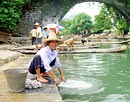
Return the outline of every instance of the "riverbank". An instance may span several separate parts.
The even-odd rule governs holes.
[[[11,51],[7,50],[10,48],[14,48],[16,46],[14,45],[1,45],[0,48],[0,56],[1,54],[0,58],[1,62],[0,60],[0,90],[1,88],[0,93],[0,102],[62,102],[62,99],[59,93],[56,85],[54,84],[50,84],[52,85],[48,84],[45,85],[41,88],[34,89],[28,90],[26,89],[24,92],[20,93],[12,93],[8,91],[8,85],[6,79],[6,78],[3,71],[7,69],[11,69],[26,68],[27,70],[28,66],[28,63],[31,59],[33,56],[34,55],[29,55],[29,56],[24,54],[18,53],[20,52]]]
[[[27,37],[11,37],[11,43],[9,44],[10,43],[6,44],[0,44],[0,66],[1,66],[15,60],[24,54],[22,54],[22,53],[14,51],[9,50],[9,49],[14,48],[15,48],[27,45],[31,45],[31,38]]]
[[[5,76],[4,75],[3,71],[0,70],[0,102],[62,102],[61,96],[59,94],[56,86],[54,85],[47,85],[42,88],[33,90],[25,90],[24,92],[20,93],[13,93],[8,91],[8,88]]]
[[[15,47],[12,45],[0,45],[0,66],[1,66],[8,63],[9,62],[10,62],[17,59],[18,57],[22,55],[21,53],[8,50],[10,48]]]

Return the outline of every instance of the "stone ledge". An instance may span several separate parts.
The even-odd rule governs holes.
[[[0,50],[0,66],[2,66],[2,65],[12,61],[18,58],[21,54],[21,53],[7,50]]]
[[[56,86],[54,85],[47,85],[42,88],[37,89],[33,90],[27,90],[23,92],[19,93],[13,93],[8,91],[8,86],[5,75],[4,75],[3,71],[0,71],[0,90],[1,88],[0,93],[0,102],[62,102],[62,99],[59,93],[58,94],[58,90]]]

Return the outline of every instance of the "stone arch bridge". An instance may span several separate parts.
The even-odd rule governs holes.
[[[118,10],[119,13],[124,16],[129,23],[130,25],[130,9],[127,7],[129,7],[128,2],[130,5],[130,1],[128,0],[31,0],[31,2],[28,7],[30,10],[27,12],[25,14],[22,19],[22,23],[21,21],[20,26],[17,31],[24,35],[25,34],[27,34],[30,30],[31,29],[33,28],[33,24],[35,21],[39,22],[43,26],[50,23],[56,23],[57,21],[61,22],[60,21],[63,17],[68,11],[68,10],[76,4],[78,3],[87,2],[96,2],[105,3],[113,7]],[[23,30],[24,28],[24,32]]]

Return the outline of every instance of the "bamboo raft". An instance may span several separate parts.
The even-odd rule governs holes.
[[[126,45],[124,45],[114,48],[104,48],[106,49],[98,48],[90,48],[82,49],[78,49],[71,51],[58,51],[59,54],[72,54],[85,53],[112,53],[125,51],[127,49]],[[15,48],[15,51],[20,52],[24,54],[35,54],[36,52],[33,48],[33,51],[31,47],[30,48],[26,47],[24,49],[20,48],[16,50]]]
[[[119,47],[114,48],[110,48],[102,49],[98,48],[100,49],[94,49],[96,48],[92,49],[94,48],[82,49],[81,50],[79,49],[72,51],[59,51],[59,54],[65,54],[69,53],[72,54],[85,53],[108,53],[121,52],[126,50],[128,48],[124,45]]]
[[[88,42],[88,44],[124,44],[130,42],[130,39],[127,40],[119,42]]]

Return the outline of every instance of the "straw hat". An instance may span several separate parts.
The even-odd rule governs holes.
[[[33,25],[37,26],[41,25],[37,22]]]
[[[56,37],[56,34],[54,32],[50,32],[48,38],[46,40],[45,38],[43,42],[46,43],[49,41],[58,41],[58,45],[59,44],[63,43],[63,40]]]

